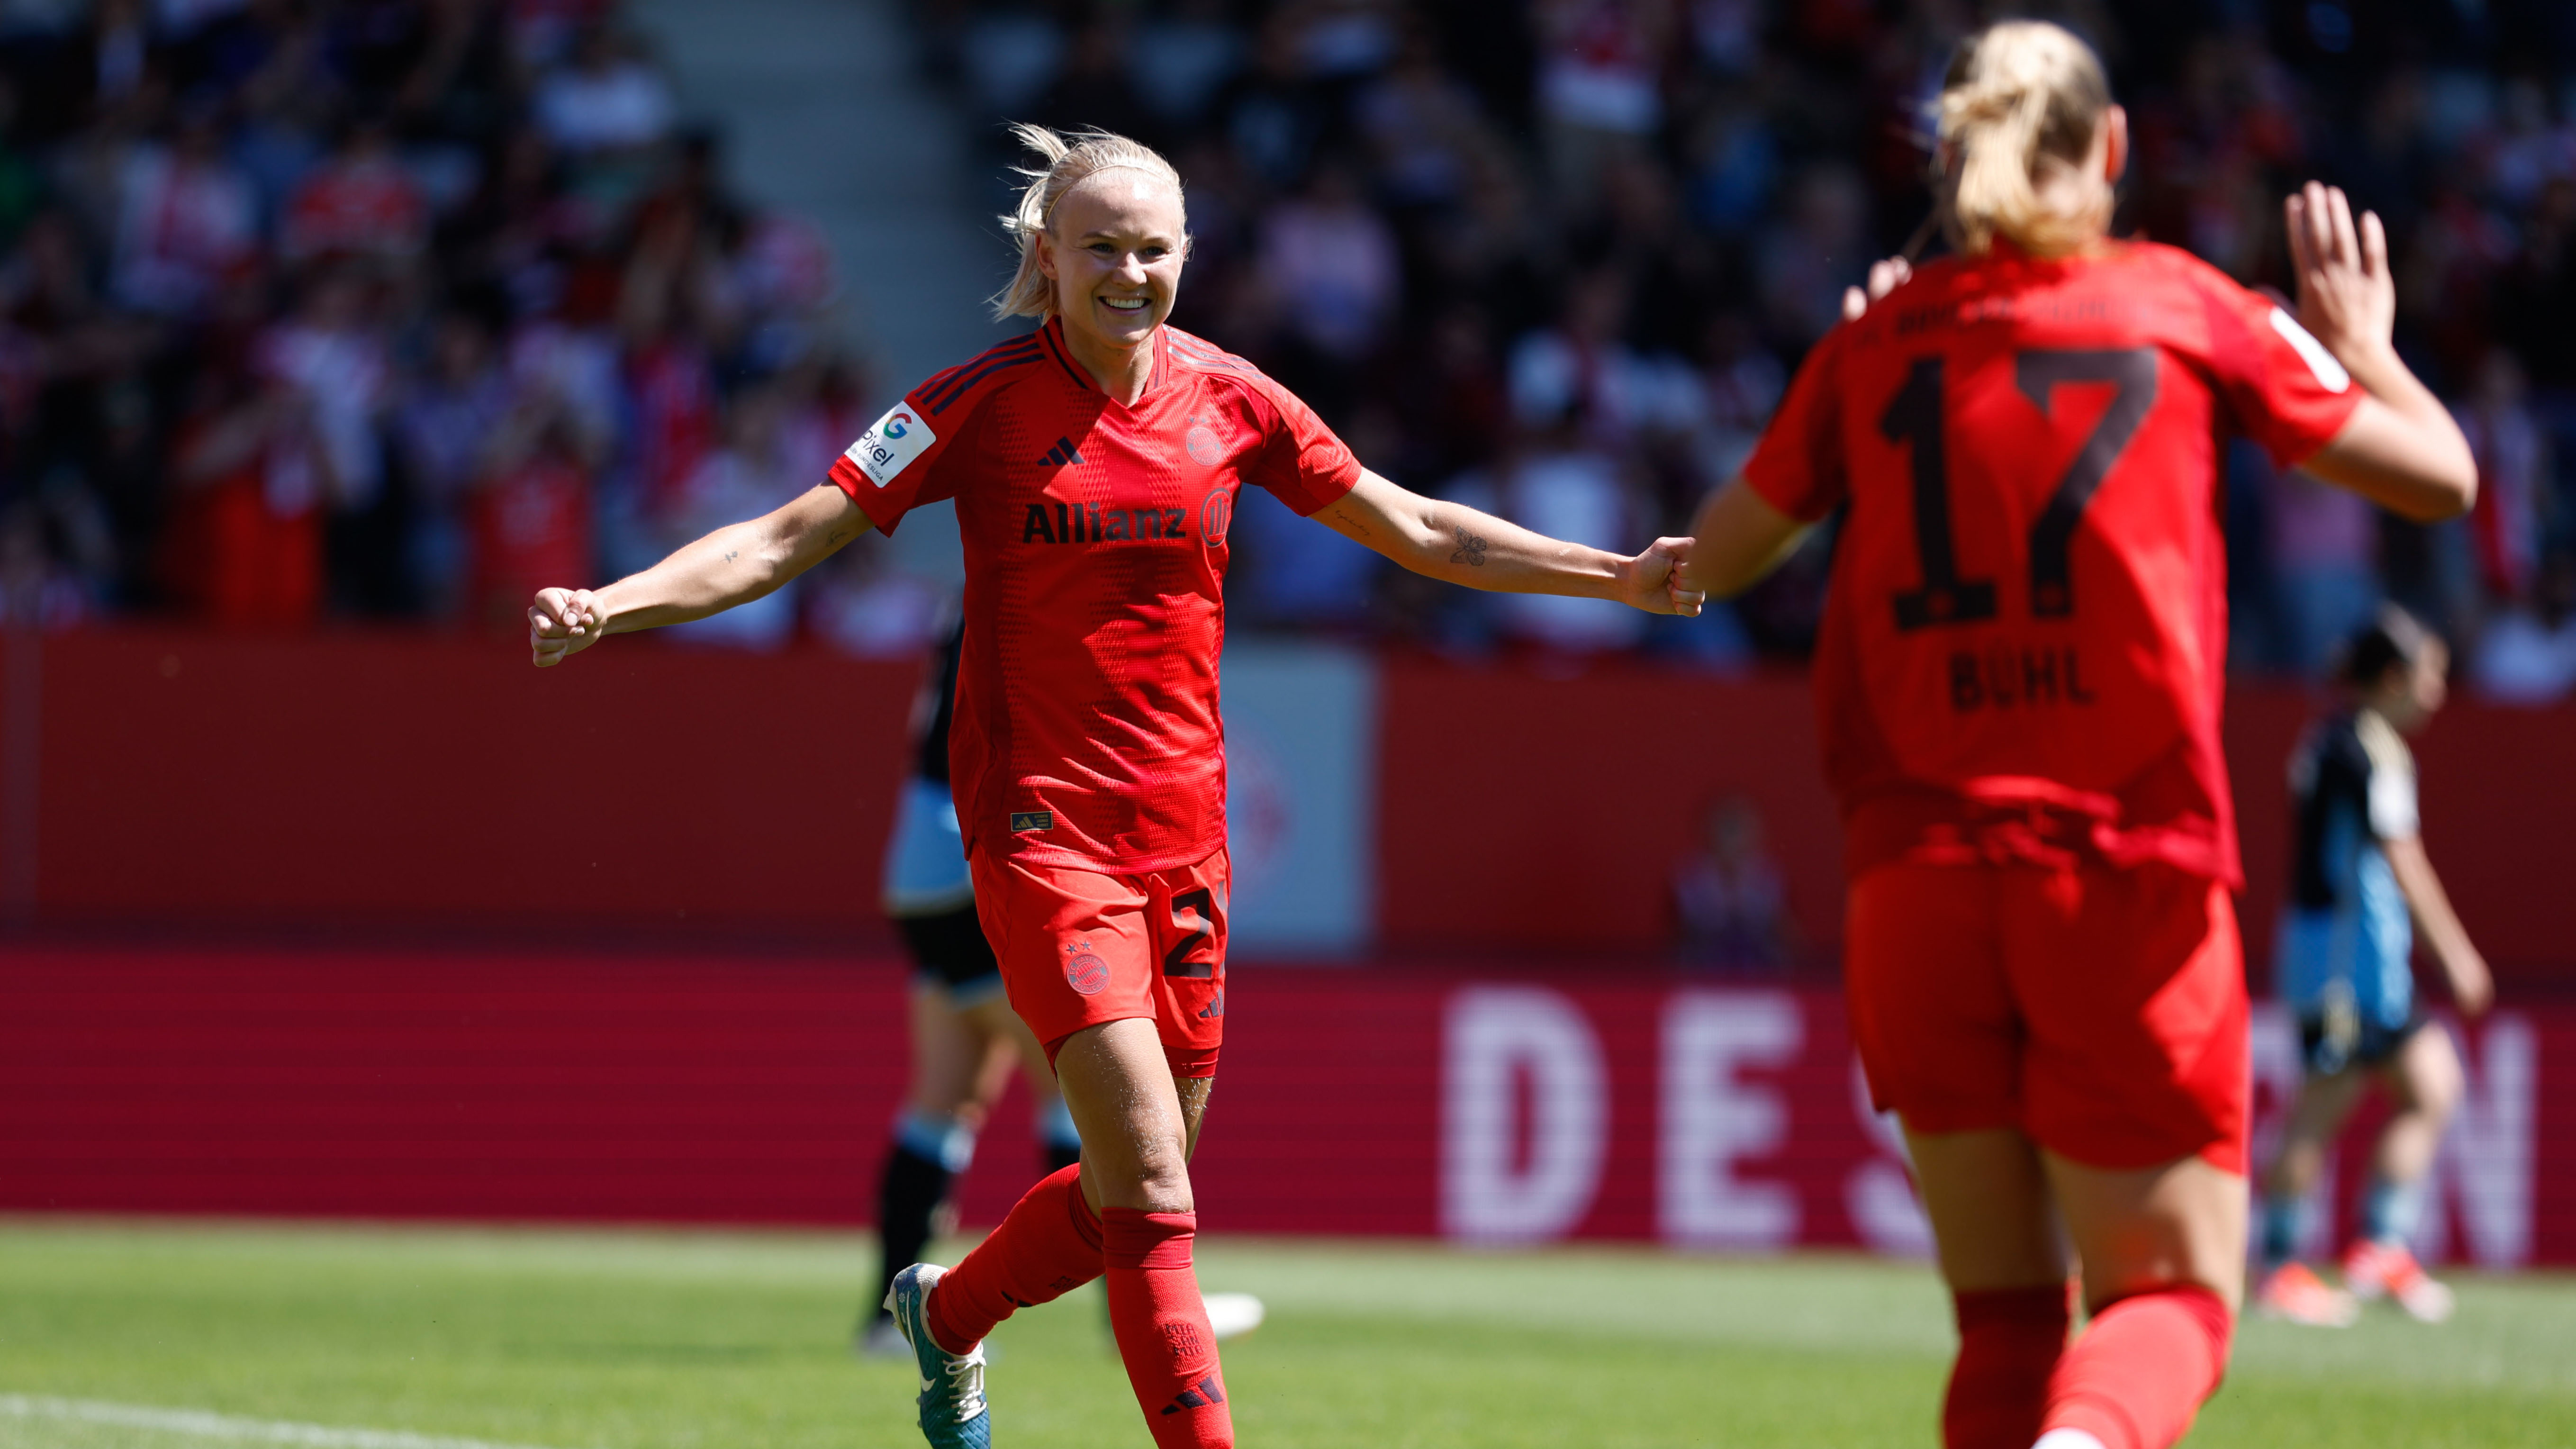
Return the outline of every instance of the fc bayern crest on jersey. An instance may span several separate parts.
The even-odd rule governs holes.
[[[1184,438],[1185,451],[1195,461],[1205,466],[1216,466],[1223,458],[1223,446],[1216,434],[1199,419],[1194,416]]]
[[[1064,947],[1069,959],[1065,968],[1065,977],[1072,989],[1080,995],[1093,996],[1104,990],[1109,981],[1109,969],[1104,959],[1093,952],[1091,942],[1084,940]]]
[[[1207,495],[1202,504],[1200,516],[1200,525],[1204,545],[1213,548],[1223,543],[1230,523],[1231,497],[1225,489],[1217,489]]]

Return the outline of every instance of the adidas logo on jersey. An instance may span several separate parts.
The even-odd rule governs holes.
[[[1061,437],[1040,461],[1042,465],[1059,467],[1071,464],[1081,465],[1084,461],[1073,443],[1068,439]]]

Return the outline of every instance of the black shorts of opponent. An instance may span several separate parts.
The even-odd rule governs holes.
[[[2352,1068],[2376,1070],[2394,1059],[2410,1038],[2426,1024],[2428,1019],[2418,1007],[2398,1026],[2390,1027],[2364,1020],[2351,1013],[2332,1015],[2302,1015],[2298,1022],[2302,1064],[2311,1076],[2332,1076]]]
[[[893,919],[915,961],[919,981],[945,990],[957,1006],[970,1005],[1003,989],[997,959],[982,929],[972,900],[957,908],[928,915],[897,916]]]

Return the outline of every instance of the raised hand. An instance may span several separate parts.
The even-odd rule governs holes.
[[[605,619],[594,591],[557,588],[541,589],[528,611],[529,637],[533,664],[539,668],[552,667],[599,641]]]
[[[2382,351],[2390,345],[2396,302],[2384,227],[2375,213],[2364,212],[2357,221],[2343,190],[2311,182],[2285,200],[2285,222],[2297,280],[2298,321],[2340,359],[2350,362],[2355,351]]]
[[[1680,566],[1694,545],[1692,538],[1660,538],[1624,564],[1620,580],[1619,598],[1626,603],[1649,613],[1695,617],[1701,613],[1706,597],[1703,590],[1686,587]]]

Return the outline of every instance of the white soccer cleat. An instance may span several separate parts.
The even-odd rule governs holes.
[[[1250,1333],[1264,1322],[1267,1312],[1261,1299],[1248,1293],[1224,1292],[1203,1294],[1203,1302],[1208,1316],[1213,1337],[1220,1341]]]

